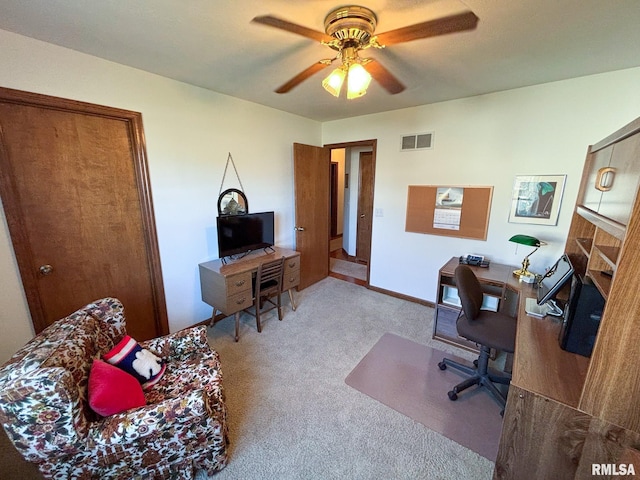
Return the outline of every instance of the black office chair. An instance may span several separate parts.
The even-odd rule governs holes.
[[[281,303],[285,256],[273,261],[260,264],[258,268],[253,289],[253,307],[243,310],[256,317],[257,329],[260,333],[262,329],[260,316],[276,307],[278,310],[278,318],[282,321],[282,301]],[[266,309],[262,309],[266,301],[273,306]],[[276,297],[276,302],[273,302],[272,297]]]
[[[494,383],[509,385],[512,376],[491,371],[488,366],[490,354],[492,348],[509,353],[514,352],[516,325],[516,319],[498,312],[481,310],[483,295],[480,283],[471,269],[465,265],[459,265],[455,271],[455,277],[459,295],[462,305],[462,310],[457,321],[457,332],[463,337],[478,344],[480,348],[479,358],[474,363],[475,367],[465,365],[446,358],[438,363],[439,369],[444,370],[449,366],[471,376],[457,385],[448,393],[449,399],[453,401],[457,399],[460,392],[474,385],[486,388],[495,398],[501,406],[503,415],[506,398]]]

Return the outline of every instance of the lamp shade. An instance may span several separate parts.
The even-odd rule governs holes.
[[[333,71],[330,75],[326,77],[322,83],[322,85],[328,92],[337,97],[339,97],[340,92],[344,81],[347,74],[346,69],[341,66]]]
[[[529,257],[541,246],[546,244],[535,237],[527,235],[518,234],[511,237],[508,241],[518,244],[536,248],[524,257],[521,268],[513,272],[520,280],[529,283],[535,282],[536,275],[528,270],[530,264]]]
[[[530,246],[538,247],[542,245],[542,242],[538,239],[534,237],[527,235],[518,234],[511,237],[508,241],[523,245]]]
[[[347,91],[347,99],[353,99],[364,95],[371,81],[371,76],[360,63],[353,63],[349,68],[348,72]]]

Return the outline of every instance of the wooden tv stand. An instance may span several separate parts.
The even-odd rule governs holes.
[[[300,279],[300,253],[294,250],[277,247],[273,247],[273,251],[255,251],[238,260],[229,260],[225,263],[218,259],[199,264],[201,291],[203,301],[213,307],[212,324],[233,314],[239,323],[240,312],[244,309],[250,307],[253,302],[252,279],[257,272],[258,266],[262,263],[285,256],[285,262],[283,290],[287,290],[290,298],[292,309],[296,309],[293,289],[299,285]]]

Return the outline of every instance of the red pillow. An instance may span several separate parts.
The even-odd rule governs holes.
[[[142,387],[136,378],[124,371],[99,359],[94,359],[88,381],[89,406],[98,414],[105,417],[133,408],[145,405],[146,403]]]

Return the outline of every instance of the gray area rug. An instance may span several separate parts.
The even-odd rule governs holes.
[[[330,257],[330,271],[333,272],[363,280],[367,280],[366,279],[367,266],[360,264]]]
[[[329,277],[296,294],[298,310],[292,311],[286,294],[283,321],[278,321],[275,310],[265,315],[261,334],[256,331],[255,318],[242,314],[239,343],[233,341],[234,322],[232,316],[209,329],[210,344],[221,356],[229,423],[230,449],[229,465],[210,480],[295,479],[350,480],[399,479],[488,480],[492,478],[494,462],[345,384],[344,379],[386,332],[472,359],[472,355],[431,339],[434,313],[432,308],[385,295],[351,283]],[[465,408],[461,400],[456,406]]]
[[[350,386],[438,432],[494,462],[497,454],[503,418],[499,414],[501,407],[485,392],[474,387],[461,393],[455,402],[448,399],[447,392],[463,378],[452,369],[441,371],[436,364],[444,357],[442,352],[390,333],[385,333],[344,381]],[[452,360],[461,360],[448,355]]]

